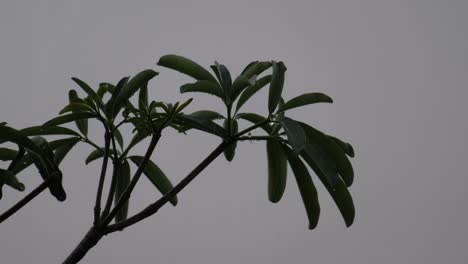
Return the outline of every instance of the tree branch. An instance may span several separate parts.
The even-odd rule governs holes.
[[[49,178],[44,181],[37,187],[16,204],[1,215],[0,216],[0,223],[1,223],[18,211],[43,191],[48,188],[48,186],[51,180],[51,178]]]
[[[107,167],[109,156],[110,141],[111,137],[108,129],[106,126],[105,141],[105,145],[104,154],[99,182],[97,191],[95,204],[94,211],[94,226],[99,225],[101,221],[100,217],[101,211],[101,204],[102,194],[104,183],[105,178],[107,170]]]
[[[153,135],[149,146],[143,160],[139,166],[132,179],[130,183],[122,195],[119,199],[115,206],[106,217],[102,223],[104,227],[108,225],[116,215],[118,211],[123,205],[130,197],[131,193],[133,190],[142,174],[145,167],[150,159],[153,152],[161,136],[161,131],[156,131]]]
[[[108,195],[104,210],[103,211],[101,215],[101,219],[102,218],[106,217],[110,210],[112,205],[113,198],[115,191],[117,181],[118,173],[119,166],[121,161],[120,160],[118,156],[117,151],[115,139],[114,135],[113,134],[111,135],[113,150],[114,148],[113,169],[112,177],[111,182],[111,184]]]
[[[104,234],[108,234],[117,231],[121,230],[142,220],[154,214],[164,205],[188,185],[191,181],[223,152],[234,140],[224,141],[214,150],[196,167],[178,184],[169,192],[164,195],[164,196],[135,215],[125,220],[109,226],[105,229]]]

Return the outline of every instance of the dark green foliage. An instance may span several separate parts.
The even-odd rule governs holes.
[[[234,142],[230,144],[224,152],[224,155],[227,161],[231,162],[234,158],[237,145],[237,142]],[[223,126],[226,131],[229,131],[229,129],[231,130],[230,135],[235,135],[237,132],[238,134],[238,124],[236,120],[231,120],[231,124],[229,124],[227,118],[224,122]]]
[[[292,99],[287,102],[281,107],[277,111],[280,112],[285,111],[290,109],[307,105],[317,103],[332,103],[333,101],[331,98],[326,95],[322,93],[307,93],[309,94],[304,94],[296,97]]]
[[[287,147],[283,147],[287,157],[287,159],[291,167],[297,183],[307,214],[309,221],[309,229],[313,229],[317,226],[319,218],[320,213],[320,209],[317,192],[311,177],[306,167],[297,154]]]
[[[33,164],[43,179],[42,190],[47,189],[60,201],[65,200],[66,195],[62,185],[62,173],[58,166],[80,141],[94,148],[85,160],[86,164],[104,157],[101,171],[96,199],[94,224],[106,232],[110,230],[121,230],[151,210],[168,202],[175,206],[178,202],[177,193],[222,153],[229,162],[243,153],[236,153],[238,142],[266,141],[268,198],[272,203],[278,203],[285,193],[287,178],[287,163],[291,168],[309,220],[309,229],[316,228],[320,214],[320,207],[316,188],[306,165],[312,169],[334,200],[348,227],[353,223],[355,215],[354,203],[347,188],[353,184],[354,173],[350,160],[355,154],[352,145],[333,136],[328,135],[304,123],[285,116],[287,110],[317,103],[333,103],[332,98],[322,93],[308,93],[297,96],[286,102],[283,99],[286,67],[283,62],[255,61],[247,65],[239,75],[232,75],[226,66],[217,62],[211,65],[214,75],[192,60],[178,55],[167,55],[160,58],[157,65],[177,71],[194,78],[196,82],[180,85],[180,93],[194,92],[210,94],[221,100],[226,109],[221,113],[207,109],[192,112],[189,106],[192,100],[170,103],[148,100],[149,82],[159,74],[151,69],[141,71],[131,78],[123,77],[116,85],[105,82],[100,83],[97,92],[85,82],[77,78],[71,78],[83,91],[86,97],[80,98],[75,90],[69,91],[69,103],[53,118],[42,125],[17,130],[7,126],[5,122],[0,122],[0,143],[12,143],[18,146],[18,151],[0,146],[0,160],[11,163],[7,169],[0,169],[0,188],[5,184],[22,192],[25,188],[16,175]],[[175,187],[166,175],[150,158],[164,130],[169,127],[184,134],[192,128],[216,136],[222,143],[187,176]],[[127,219],[129,202],[133,189],[142,174],[165,196]],[[266,115],[255,113],[237,113],[256,93],[269,84]],[[100,122],[104,131],[106,149],[95,143],[88,136],[88,119]],[[129,154],[138,143],[147,138],[152,138],[144,156]],[[124,126],[131,126],[133,135],[127,146],[124,139]],[[132,176],[129,160],[139,167]],[[71,121],[75,123],[80,133],[67,127]],[[112,166],[112,184],[105,178]],[[50,142],[45,137],[49,136],[60,137]],[[103,195],[108,194],[107,202],[102,205]],[[111,186],[108,192],[103,191],[103,186]],[[182,113],[186,108],[190,114]],[[116,222],[109,226],[113,218]]]
[[[161,66],[175,70],[190,76],[197,80],[205,80],[213,82],[217,82],[214,78],[208,71],[198,64],[184,57],[176,55],[166,55],[161,57],[157,64]]]
[[[267,140],[266,145],[268,168],[268,197],[271,202],[276,203],[281,199],[285,190],[286,185],[287,171],[287,161],[286,156],[281,146],[281,143],[276,140]]]
[[[284,82],[286,69],[287,69],[283,62],[273,62],[272,68],[273,68],[269,91],[268,104],[269,113],[273,113],[275,110],[281,98]]]

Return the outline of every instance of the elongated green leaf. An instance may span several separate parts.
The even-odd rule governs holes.
[[[63,188],[62,183],[62,174],[57,165],[54,161],[54,156],[53,152],[48,143],[43,137],[37,136],[30,139],[41,149],[41,152],[33,152],[31,151],[28,153],[39,172],[43,180],[52,179],[49,186],[50,193],[58,200],[63,202],[66,198],[66,194]]]
[[[76,125],[83,135],[87,136],[88,130],[88,120],[86,119],[79,119],[81,120],[76,120],[75,123]],[[78,97],[78,95],[76,91],[74,90],[70,90],[68,95],[69,97],[69,101],[70,103],[77,102],[81,102],[85,104],[86,104],[86,102]]]
[[[287,117],[280,117],[279,120],[281,125],[285,131],[288,139],[289,144],[290,144],[296,153],[299,153],[304,149],[307,142],[306,134],[305,134],[303,129],[299,123]]]
[[[236,142],[230,144],[226,149],[224,152],[224,155],[227,161],[231,162],[234,159],[236,147],[237,147],[237,141],[234,141]],[[238,133],[238,125],[237,121],[233,119],[232,121],[231,119],[231,124],[230,128],[231,132],[230,135],[234,135]],[[229,131],[228,125],[228,121],[227,118],[224,122],[224,129],[227,131]]]
[[[204,80],[203,80],[192,83],[183,85],[179,88],[181,93],[192,92],[198,92],[210,94],[218,97],[224,100],[223,92],[221,88],[217,84],[210,81]]]
[[[220,81],[224,91],[224,93],[228,98],[231,93],[232,81],[230,73],[226,67],[227,66],[215,62],[216,67],[218,70]]]
[[[267,140],[266,145],[267,156],[268,166],[268,197],[271,202],[276,203],[280,201],[284,193],[286,185],[287,173],[287,160],[285,155],[281,147],[281,143],[276,140]]]
[[[284,82],[285,77],[285,73],[287,69],[283,62],[273,62],[273,66],[272,67],[273,69],[272,76],[270,84],[269,93],[268,103],[269,113],[273,113],[275,110],[281,98]]]
[[[254,124],[260,123],[261,122],[265,120],[266,118],[257,114],[253,113],[240,113],[236,115],[236,118],[238,118],[246,120]],[[267,132],[269,134],[270,134],[274,131],[273,130],[270,124],[267,123],[261,126],[261,128]]]
[[[75,77],[72,77],[72,80],[80,86],[88,95],[95,103],[101,107],[102,107],[102,103],[96,93],[88,84],[81,80]]]
[[[122,88],[115,99],[113,107],[113,114],[116,115],[127,100],[137,92],[141,88],[146,85],[152,79],[159,74],[153,70],[149,69],[141,72],[136,75],[127,82]]]
[[[174,187],[170,181],[161,169],[153,162],[150,159],[144,169],[144,173],[152,183],[163,195],[169,192]],[[131,156],[130,159],[133,162],[138,166],[144,161],[144,157],[140,156]],[[176,206],[178,201],[176,196],[170,199],[172,205]]]
[[[249,79],[255,75],[259,75],[266,70],[272,66],[272,63],[270,62],[264,61],[266,62],[257,62],[251,65],[250,63],[244,70],[241,75],[242,75],[248,78]]]
[[[308,144],[312,146],[312,150],[309,150],[309,152],[314,151],[318,152],[316,156],[320,155],[324,162],[328,163],[328,166],[336,169],[347,186],[351,186],[354,178],[354,174],[352,166],[350,162],[346,156],[343,150],[332,140],[323,133],[304,123],[300,123],[300,124],[304,130],[308,140]],[[335,181],[337,179],[332,179]]]
[[[129,82],[127,81],[131,78],[128,76],[119,80],[119,81],[115,87],[109,87],[109,91],[112,95],[110,99],[108,101],[105,106],[105,110],[106,114],[112,117],[114,116],[113,114],[114,106],[115,102],[123,87],[124,86]]]
[[[235,80],[232,86],[230,97],[231,101],[234,102],[243,90],[250,86],[253,86],[255,83],[256,76],[252,77],[254,79],[252,80],[251,80],[246,77],[242,75],[239,75]]]
[[[172,55],[166,55],[160,58],[157,64],[160,66],[172,69],[180,72],[192,77],[197,80],[203,80],[210,81],[216,84],[216,79],[205,69],[201,66],[193,61],[187,58],[180,56],[170,54]]]
[[[131,173],[129,164],[126,160],[119,166],[116,184],[115,196],[114,194],[115,203],[118,203],[117,202],[125,191],[128,186],[130,182]],[[115,217],[115,222],[119,222],[125,220],[127,217],[129,204],[129,200],[127,200],[117,212],[116,216]]]
[[[139,109],[143,111],[144,110],[148,108],[148,90],[147,83],[140,89],[139,94]]]
[[[250,63],[245,67],[241,73],[241,75],[242,75],[252,67],[258,63],[260,61],[254,61]]]
[[[282,112],[293,108],[299,107],[310,104],[319,103],[332,103],[333,101],[330,97],[322,93],[306,93],[308,94],[303,94],[292,99],[287,102],[281,107],[278,110],[278,112]]]
[[[283,148],[286,154],[289,163],[295,176],[296,181],[304,204],[307,214],[309,221],[309,229],[313,229],[317,226],[320,214],[320,207],[317,192],[315,186],[309,173],[306,167],[299,157],[289,148],[284,146]]]
[[[330,184],[328,178],[331,176],[325,176],[331,174],[336,174],[338,173],[331,168],[326,166],[319,166],[320,164],[316,162],[316,159],[311,157],[308,152],[304,152],[300,154],[306,162],[313,170],[332,197],[339,210],[345,221],[347,227],[351,226],[354,221],[355,215],[355,210],[353,200],[347,188],[341,179],[336,176],[338,179],[333,186]]]
[[[236,108],[236,114],[244,104],[256,93],[261,89],[267,85],[271,80],[271,75],[268,75],[261,78],[256,81],[255,85],[251,86],[250,86],[243,91],[237,103]]]
[[[96,118],[98,116],[94,113],[82,112],[76,112],[78,113],[73,113],[65,115],[59,116],[50,120],[42,125],[45,128],[47,128],[59,125],[68,123],[74,121],[83,120],[92,118]]]
[[[16,156],[17,151],[11,149],[5,148],[0,148],[0,160],[3,161],[7,161],[14,160]]]
[[[31,151],[38,153],[42,153],[41,149],[39,147],[20,131],[17,130],[7,126],[0,126],[0,141],[4,142],[8,142],[9,141],[17,144]]]
[[[225,117],[219,113],[214,111],[208,110],[199,110],[201,111],[197,111],[190,114],[190,116],[192,116],[196,118],[207,120],[211,120],[224,119]]]
[[[30,127],[22,129],[19,131],[22,133],[26,136],[35,136],[42,135],[40,136],[49,135],[70,135],[78,137],[80,137],[80,134],[68,128],[57,126],[50,127],[36,126],[32,126],[34,127]]]
[[[187,107],[193,100],[193,98],[189,98],[187,101],[182,104],[176,109],[175,113],[179,113]]]
[[[2,169],[0,169],[0,182],[3,183],[4,183],[9,186],[16,190],[21,191],[21,192],[25,190],[25,187],[23,183],[19,182],[15,174],[10,171]]]
[[[59,114],[63,114],[69,112],[93,112],[93,110],[89,105],[77,102],[71,102],[71,103],[63,108],[59,113]]]
[[[345,153],[347,155],[352,158],[353,156],[354,158],[355,154],[354,149],[350,143],[346,142],[343,141],[337,138],[332,136],[327,136],[336,143]]]
[[[189,115],[181,115],[177,117],[177,121],[180,122],[178,123],[187,127],[196,129],[212,134],[219,136],[223,139],[226,135],[226,131],[219,125],[209,120],[199,118]]]
[[[60,146],[55,150],[54,155],[54,161],[58,166],[62,162],[65,157],[71,150],[80,140],[79,138],[72,138],[67,141],[66,141]]]

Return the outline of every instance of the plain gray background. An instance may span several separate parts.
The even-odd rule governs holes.
[[[18,128],[40,124],[56,114],[67,103],[67,90],[76,87],[69,77],[76,76],[95,86],[102,81],[115,82],[122,77],[150,67],[162,73],[150,84],[150,97],[169,102],[195,97],[190,111],[206,108],[222,110],[222,105],[215,98],[201,94],[179,95],[178,87],[191,79],[154,65],[160,56],[170,53],[184,55],[206,66],[216,60],[227,65],[234,75],[252,60],[283,60],[288,67],[284,96],[289,99],[302,93],[319,91],[333,96],[335,103],[317,105],[289,112],[291,117],[305,121],[354,144],[357,155],[353,162],[356,174],[355,184],[351,188],[357,210],[356,223],[347,230],[337,209],[322,186],[317,183],[323,213],[316,231],[307,231],[307,219],[293,177],[289,177],[285,196],[278,205],[267,201],[265,145],[244,143],[238,149],[236,159],[230,164],[220,157],[179,196],[180,205],[164,207],[159,214],[124,231],[105,238],[90,252],[82,263],[340,263],[410,263],[414,264],[465,263],[468,258],[467,147],[468,119],[466,101],[468,97],[468,1],[399,0],[325,1],[205,1],[26,1],[2,0],[0,4],[0,119]],[[65,203],[59,203],[46,192],[0,226],[0,263],[59,263],[79,241],[91,223],[99,162],[86,167],[83,160],[91,149],[84,145],[75,149],[64,163],[64,184],[69,196]],[[216,138],[199,133],[191,133],[187,137],[168,130],[153,158],[176,183],[219,143]],[[143,179],[131,201],[131,211],[135,212],[160,196],[147,180]],[[250,101],[245,110],[266,113],[266,89]],[[25,194],[5,189],[0,209],[5,210]],[[33,169],[21,175],[29,190],[41,182]],[[91,133],[101,133],[100,127],[93,124]]]

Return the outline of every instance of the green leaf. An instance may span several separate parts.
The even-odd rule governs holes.
[[[4,183],[16,190],[21,191],[21,192],[25,190],[25,187],[23,183],[19,182],[15,174],[10,171],[2,169],[0,169],[0,183]]]
[[[232,143],[225,149],[224,154],[225,157],[227,161],[231,162],[234,159],[236,147],[237,145],[237,141],[236,141]],[[238,124],[236,120],[232,119],[231,122],[231,128],[230,126],[231,131],[231,135],[234,135],[238,133]],[[223,125],[225,130],[228,131],[228,121],[226,118]]]
[[[150,159],[144,169],[144,173],[155,187],[164,195],[165,194],[172,190],[173,186],[171,182],[159,167],[153,162]],[[130,159],[133,162],[138,166],[144,161],[144,157],[140,156],[131,156]],[[172,205],[177,206],[177,198],[175,195],[170,201]]]
[[[64,143],[55,150],[54,157],[54,161],[58,166],[62,162],[65,157],[70,151],[80,140],[79,138],[71,138],[66,141],[64,141]]]
[[[300,155],[313,170],[332,197],[339,210],[345,221],[347,227],[351,226],[354,221],[355,215],[355,210],[353,201],[351,195],[348,190],[343,181],[336,176],[338,179],[333,186],[330,184],[328,178],[331,176],[325,176],[331,174],[336,173],[332,168],[328,167],[319,166],[320,164],[316,162],[317,160],[311,157],[308,152],[304,152]]]
[[[8,161],[13,160],[17,157],[16,156],[17,151],[11,149],[5,148],[0,148],[0,160],[3,161]]]
[[[307,214],[309,221],[309,229],[312,230],[317,226],[320,214],[320,207],[317,192],[315,186],[309,173],[306,167],[299,157],[289,148],[284,146],[283,148],[286,154],[289,163],[295,176],[296,181],[304,204]]]
[[[255,75],[259,75],[266,70],[272,66],[272,62],[268,62],[264,61],[266,62],[257,62],[253,64],[252,63],[248,65],[241,75],[242,75],[248,78],[249,79]]]
[[[61,110],[59,113],[60,115],[69,112],[92,112],[94,111],[89,105],[77,102],[72,102]]]
[[[121,107],[123,106],[126,101],[130,99],[138,90],[144,86],[146,86],[149,81],[153,78],[159,74],[153,70],[149,69],[141,72],[136,75],[127,82],[122,88],[115,99],[113,107],[113,114],[114,116],[119,112]]]
[[[266,118],[257,114],[253,113],[240,113],[236,115],[235,118],[238,118],[246,120],[254,124],[256,124],[265,120]],[[261,128],[265,130],[268,134],[270,134],[274,131],[273,130],[270,124],[266,123],[261,126]]]
[[[37,136],[30,139],[35,144],[40,148],[41,152],[37,152],[29,151],[29,155],[37,168],[43,180],[52,179],[49,185],[49,189],[51,194],[59,201],[64,201],[66,198],[66,194],[63,188],[62,183],[62,174],[57,165],[54,161],[54,155],[52,150],[47,141],[43,137]]]
[[[189,98],[187,101],[182,104],[176,109],[175,113],[179,113],[189,105],[193,100],[193,98]]]
[[[218,97],[224,100],[223,92],[219,86],[219,85],[210,81],[205,80],[201,80],[194,83],[186,84],[181,86],[180,89],[180,93],[193,92],[198,92],[210,94]]]
[[[242,106],[256,93],[265,86],[271,81],[271,75],[268,75],[261,78],[256,81],[255,85],[251,86],[250,86],[243,91],[237,103],[236,108],[236,114]]]
[[[129,164],[126,160],[118,167],[118,172],[116,184],[116,188],[114,198],[116,204],[117,202],[125,191],[128,186],[130,182],[131,175],[129,174],[131,173]],[[115,222],[119,222],[125,220],[127,217],[129,204],[129,200],[127,200],[117,212],[115,218]]]
[[[34,127],[30,127],[22,129],[19,131],[22,133],[26,136],[50,135],[70,135],[78,137],[80,137],[80,134],[68,128],[57,126],[49,127],[45,128],[42,126],[32,126]]]
[[[270,84],[268,102],[269,113],[273,113],[275,110],[281,98],[284,83],[286,67],[282,62],[273,62],[273,66],[272,67],[273,69],[272,76]]]
[[[226,67],[225,65],[220,64],[217,62],[215,62],[216,67],[219,74],[220,82],[223,88],[225,96],[228,97],[229,97],[231,93],[232,81],[230,73]]]
[[[239,75],[235,80],[232,86],[230,96],[231,101],[234,102],[242,91],[248,87],[251,86],[253,86],[254,82],[254,81],[249,79],[246,77],[242,75]],[[254,77],[251,78],[255,78],[255,75]]]
[[[148,88],[146,83],[140,90],[139,93],[139,109],[143,111],[148,108]]]
[[[332,140],[323,133],[304,123],[300,123],[307,137],[308,144],[312,147],[308,151],[312,157],[316,156],[320,156],[324,163],[327,163],[329,167],[336,169],[347,186],[351,186],[354,178],[354,174],[352,166],[350,162],[346,156],[343,150]],[[336,181],[336,178],[331,180]],[[317,153],[311,153],[313,152],[319,152]]]
[[[307,139],[303,129],[299,123],[287,117],[280,117],[279,120],[281,125],[285,131],[288,139],[289,144],[290,144],[296,153],[299,153],[304,149],[307,142]]]
[[[25,148],[31,151],[42,154],[42,150],[27,137],[22,132],[7,126],[0,126],[0,141],[5,142],[12,142]]]
[[[303,94],[292,99],[287,102],[281,107],[278,110],[278,112],[282,112],[293,108],[299,107],[310,104],[319,103],[332,103],[333,101],[330,97],[322,93],[306,93],[308,94]]]
[[[332,136],[327,136],[336,143],[345,153],[347,155],[352,158],[353,156],[354,158],[355,154],[354,149],[350,143],[346,142],[343,141],[337,138]]]
[[[126,85],[130,77],[125,77],[120,80],[119,81],[115,87],[109,87],[109,91],[112,95],[110,99],[108,101],[105,106],[105,110],[106,114],[112,117],[114,116],[113,111],[115,102],[123,87],[124,86]]]
[[[197,111],[190,114],[190,116],[200,119],[208,120],[212,121],[213,120],[222,119],[226,118],[224,116],[217,112],[209,110],[199,110],[201,111]]]
[[[283,195],[285,190],[286,185],[287,173],[287,160],[285,155],[281,147],[281,143],[276,140],[267,140],[266,145],[267,156],[268,166],[268,196],[270,201],[274,203],[279,202]]]
[[[166,55],[160,58],[157,64],[160,66],[172,69],[180,72],[192,77],[197,80],[204,80],[216,83],[216,79],[205,69],[201,66],[193,61],[187,58],[180,56],[170,54],[172,55]]]
[[[260,61],[254,61],[250,63],[245,67],[241,73],[241,75],[242,75],[252,67],[258,63]]]
[[[0,122],[0,126],[4,126],[7,125],[7,122]]]
[[[80,120],[76,120],[75,123],[76,125],[83,135],[87,136],[88,130],[88,120],[86,119],[82,119]],[[83,101],[81,102],[85,103],[84,101],[79,98],[76,91],[74,90],[70,90],[69,93],[69,101],[70,103]]]
[[[84,112],[75,112],[77,113],[73,113],[65,115],[59,116],[50,120],[42,125],[45,128],[47,128],[63,124],[70,123],[68,122],[83,120],[92,118],[96,118],[98,116],[94,113]]]
[[[101,107],[102,107],[102,103],[96,93],[88,84],[81,80],[75,77],[72,77],[72,80],[80,86],[88,95],[95,103]]]
[[[215,123],[209,120],[203,119],[189,115],[181,115],[177,117],[177,121],[179,121],[179,124],[203,131],[212,134],[219,136],[222,138],[226,137],[226,132],[222,127]]]

